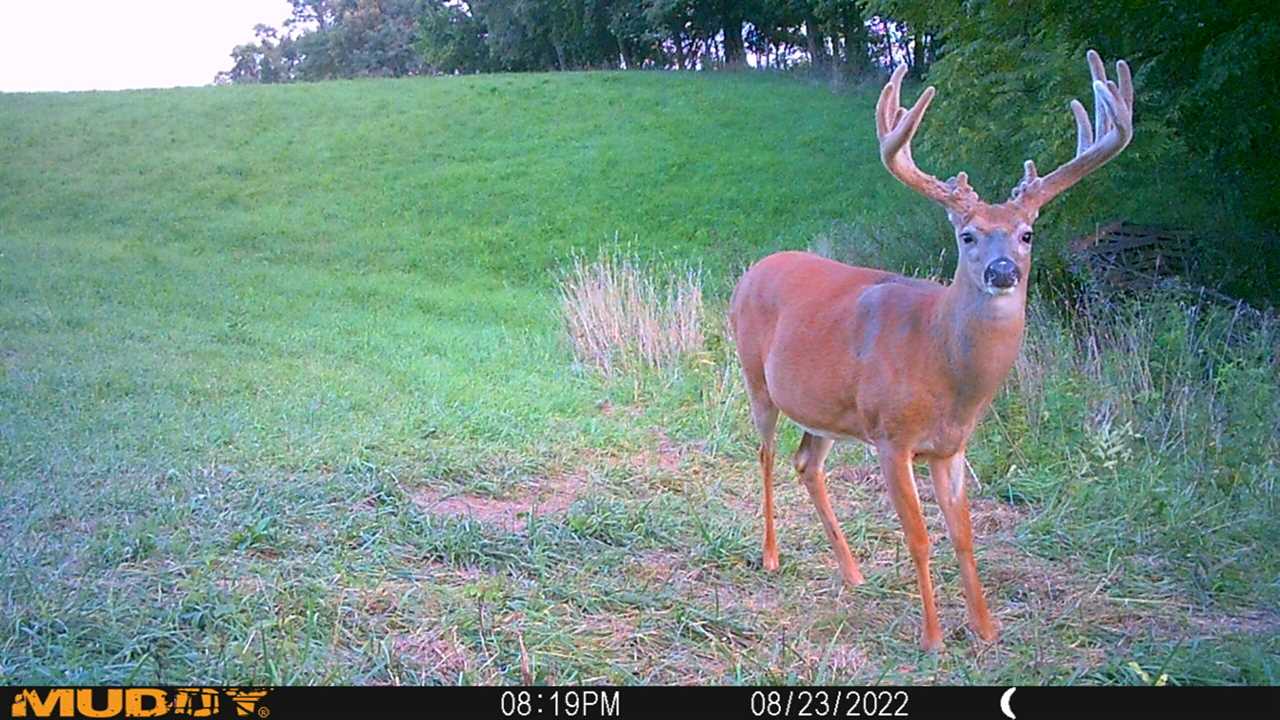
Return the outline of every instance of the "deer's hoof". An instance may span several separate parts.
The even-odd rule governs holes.
[[[842,573],[844,584],[852,589],[865,583],[865,579],[859,571],[855,570],[848,573]]]
[[[922,650],[929,653],[936,653],[941,651],[943,647],[943,643],[940,630],[932,633],[926,631],[922,636],[921,645]]]
[[[776,572],[780,566],[779,556],[776,550],[771,552],[766,550],[763,556],[763,561],[762,563],[765,570],[769,572]]]
[[[973,623],[973,628],[975,632],[982,641],[989,643],[993,643],[997,641],[999,636],[999,630],[997,625],[990,621]]]

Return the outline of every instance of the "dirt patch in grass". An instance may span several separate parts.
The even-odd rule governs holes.
[[[414,504],[435,516],[468,517],[484,523],[499,526],[514,532],[523,532],[531,518],[561,514],[572,504],[587,481],[587,474],[578,470],[546,478],[534,486],[525,486],[509,497],[493,497],[462,493],[451,493],[429,488],[422,489],[413,495]]]
[[[1248,609],[1235,613],[1212,612],[1204,614],[1192,614],[1189,619],[1191,626],[1215,637],[1231,635],[1272,636],[1280,634],[1280,611],[1273,609]]]
[[[762,613],[775,613],[782,604],[783,591],[764,582],[758,582],[749,584],[716,582],[708,585],[696,594],[702,604],[726,613],[737,612],[749,617]]]
[[[392,650],[400,660],[420,668],[424,675],[438,677],[444,682],[455,683],[461,674],[470,671],[473,665],[468,648],[458,639],[456,628],[432,627],[422,627],[410,633],[395,635],[391,641]]]
[[[652,549],[642,551],[631,557],[627,564],[626,572],[628,576],[643,586],[668,584],[679,573],[688,572],[690,559],[685,555],[668,549]]]
[[[423,567],[422,574],[422,579],[435,584],[450,586],[460,586],[494,577],[497,572],[471,566],[454,565],[436,560],[428,560]]]
[[[354,592],[359,609],[367,615],[380,616],[399,611],[402,605],[411,599],[412,594],[418,590],[415,583],[407,581],[389,579],[383,581],[372,587],[358,589]]]
[[[578,628],[577,632],[592,637],[609,646],[617,648],[637,645],[638,640],[635,613],[627,613],[609,612],[581,616],[576,621]]]
[[[213,585],[220,590],[236,597],[244,597],[257,595],[266,592],[266,585],[260,576],[241,570],[233,570],[234,574],[218,577],[213,580]]]
[[[49,521],[50,529],[57,533],[72,534],[88,536],[98,531],[99,523],[96,518],[89,518],[68,514],[60,514]]]
[[[833,644],[829,651],[827,663],[831,671],[837,676],[855,676],[861,673],[868,663],[868,658],[862,650],[852,643],[846,642]]]
[[[706,474],[709,463],[719,466],[718,462],[707,458],[705,442],[679,442],[671,439],[663,429],[654,427],[649,430],[650,440],[642,449],[628,452],[619,457],[604,459],[605,464],[622,469],[637,487],[659,492],[683,492],[688,486],[700,484]]]
[[[630,462],[633,468],[642,472],[648,472],[654,469],[667,473],[673,473],[679,470],[686,453],[702,449],[690,444],[679,444],[671,440],[669,436],[662,429],[654,429],[654,446],[652,450],[641,452],[632,457]]]
[[[1027,510],[1002,501],[983,498],[975,498],[970,500],[971,522],[972,528],[976,538],[1003,535],[1010,541],[1018,526],[1027,519]]]
[[[855,466],[838,466],[828,468],[828,485],[851,486],[863,487],[870,491],[878,491],[883,489],[879,467],[874,465],[857,465]]]

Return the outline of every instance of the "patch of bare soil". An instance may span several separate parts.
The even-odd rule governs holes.
[[[1234,635],[1274,636],[1280,633],[1280,611],[1273,609],[1252,609],[1234,613],[1213,612],[1202,614],[1192,614],[1189,619],[1191,626],[1215,637]]]
[[[643,585],[665,585],[671,583],[678,573],[690,571],[688,557],[674,551],[662,549],[643,550],[629,559],[627,570],[627,575]]]
[[[970,501],[971,526],[976,537],[1003,536],[1005,541],[1010,541],[1018,525],[1024,521],[1027,514],[1025,510],[1005,502],[986,498],[975,498]]]
[[[697,448],[689,444],[682,445],[675,443],[663,430],[654,430],[656,446],[653,452],[645,454],[644,459],[648,461],[647,467],[656,467],[665,472],[675,472],[679,469],[686,453]]]
[[[232,575],[225,575],[214,580],[214,585],[221,590],[240,597],[265,593],[266,587],[261,577],[245,572],[239,572]]]
[[[652,441],[648,447],[613,460],[613,464],[623,466],[631,476],[642,480],[659,490],[679,490],[686,483],[695,482],[703,476],[704,468],[697,461],[697,456],[705,452],[705,443],[680,443],[673,440],[660,428],[651,428]]]
[[[421,627],[410,633],[397,635],[392,638],[392,646],[395,656],[408,660],[422,669],[425,674],[438,677],[447,682],[453,682],[461,673],[469,671],[472,665],[469,653],[465,645],[458,638],[456,628],[434,627]]]
[[[576,632],[596,638],[605,645],[616,648],[636,645],[637,635],[635,619],[629,615],[615,612],[585,615],[575,619],[578,628]]]
[[[458,566],[435,560],[429,560],[423,566],[423,579],[435,584],[450,586],[460,586],[479,581],[486,578],[493,577],[497,574],[493,571],[470,566]]]
[[[781,591],[761,578],[745,582],[727,580],[710,568],[696,563],[682,553],[664,549],[641,551],[628,562],[625,572],[634,587],[642,589],[661,589],[677,596],[695,600],[697,605],[719,617],[750,617],[763,613],[771,614],[779,608],[781,603]]]
[[[494,497],[466,494],[450,494],[427,487],[414,494],[413,501],[426,512],[439,516],[466,516],[487,524],[495,525],[517,532],[523,531],[531,518],[547,516],[562,513],[571,505],[586,482],[585,472],[572,472],[545,479],[536,486],[509,497]]]
[[[865,653],[852,642],[837,643],[830,648],[827,661],[831,671],[837,676],[857,676],[868,666],[868,659]]]
[[[828,468],[828,485],[851,486],[865,487],[870,491],[880,491],[884,487],[881,481],[879,468],[874,465],[859,465],[855,466],[838,466]]]
[[[363,588],[353,591],[357,606],[367,615],[382,615],[398,612],[407,599],[411,597],[417,589],[414,583],[409,581],[388,579],[372,587]]]

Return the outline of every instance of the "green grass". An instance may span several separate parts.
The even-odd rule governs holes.
[[[1128,662],[1183,682],[1277,682],[1276,374],[1273,333],[1226,340],[1173,304],[1162,324],[1118,324],[1152,354],[1080,360],[1069,317],[1046,309],[1030,346],[1037,351],[975,440],[981,569],[1005,633],[999,646],[983,649],[965,631],[955,566],[943,541],[934,550],[949,650],[937,658],[918,654],[914,576],[883,491],[847,468],[874,466],[859,447],[840,449],[832,461],[837,510],[870,582],[841,593],[822,531],[797,483],[781,483],[782,573],[759,569],[758,478],[740,383],[718,317],[737,271],[772,250],[811,246],[856,262],[927,272],[944,269],[951,246],[941,214],[903,189],[879,167],[871,121],[873,88],[840,95],[785,79],[733,74],[596,73],[400,80],[94,94],[0,96],[0,588],[0,681],[130,683],[519,682],[522,640],[537,682],[1141,682]],[[711,304],[709,348],[678,370],[607,382],[575,366],[557,315],[555,277],[575,253],[604,248],[630,253],[656,269],[693,261],[703,268]],[[1109,213],[1045,216],[1047,249]],[[559,492],[564,505],[532,519],[520,511],[546,488]],[[438,512],[460,497],[487,503],[488,515]],[[1170,435],[1153,435],[1167,407],[1183,413]]]

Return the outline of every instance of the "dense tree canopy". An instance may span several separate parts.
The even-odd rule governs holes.
[[[1254,214],[1277,219],[1280,167],[1274,148],[1280,123],[1280,52],[1280,17],[1269,0],[1125,2],[1061,3],[1042,0],[956,4],[945,0],[910,3],[930,7],[926,13],[938,21],[944,45],[929,72],[928,82],[946,89],[946,103],[937,103],[933,119],[949,130],[928,140],[959,166],[993,170],[992,177],[1006,180],[1026,156],[1068,158],[1076,138],[1064,102],[1073,96],[1088,102],[1088,75],[1081,58],[1090,46],[1110,60],[1126,58],[1133,68],[1140,96],[1135,115],[1145,142],[1137,149],[1145,155],[1145,167],[1168,157],[1183,157],[1211,168],[1219,181],[1244,190]],[[1001,147],[1014,154],[992,153]]]
[[[234,64],[230,70],[219,74],[215,82],[262,83],[306,81],[367,76],[402,76],[423,73],[428,67],[419,43],[421,28],[431,13],[444,4],[430,0],[290,0],[293,12],[282,30],[260,25],[255,28],[256,42],[235,47],[231,54]]]
[[[898,57],[924,68],[932,34],[922,24],[918,32],[905,10],[892,24],[866,22],[875,13],[895,9],[857,0],[469,0],[290,0],[294,11],[283,29],[260,27],[256,42],[234,48],[232,69],[219,75],[222,82],[286,82],[357,76],[504,71],[659,68],[688,69],[748,65],[777,68],[837,66],[842,74],[858,74],[869,70],[872,58]]]

